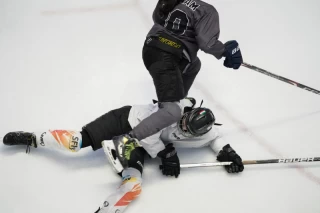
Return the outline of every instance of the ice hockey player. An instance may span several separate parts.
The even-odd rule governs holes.
[[[180,173],[180,165],[178,156],[175,147],[186,147],[193,148],[206,146],[210,146],[218,155],[216,160],[223,161],[230,161],[234,163],[229,166],[226,166],[226,170],[230,173],[242,172],[244,168],[240,156],[227,144],[221,138],[217,129],[213,127],[215,121],[215,117],[210,109],[201,107],[195,108],[195,100],[191,98],[187,99],[183,99],[179,104],[183,115],[180,121],[139,142],[123,134],[127,133],[142,120],[158,110],[158,104],[127,106],[113,110],[105,114],[83,127],[82,131],[54,130],[50,130],[36,133],[26,132],[9,132],[4,137],[2,142],[6,145],[27,145],[27,151],[29,152],[31,146],[36,148],[59,149],[73,152],[77,152],[81,149],[91,146],[94,151],[103,147],[106,154],[113,167],[118,173],[122,175],[122,184],[117,190],[106,199],[96,212],[99,213],[112,213],[116,212],[121,213],[125,210],[129,203],[138,197],[141,192],[142,175],[144,162],[144,156],[146,152],[153,158],[159,157],[163,163],[160,166],[163,174],[177,177]]]
[[[153,79],[156,91],[160,109],[149,117],[144,120],[137,126],[133,128],[129,135],[136,139],[141,140],[180,120],[180,110],[177,103],[182,99],[187,96],[188,92],[200,70],[201,64],[200,59],[196,56],[199,49],[214,56],[218,59],[225,57],[224,64],[227,68],[239,69],[243,61],[241,52],[237,41],[233,40],[229,41],[224,44],[219,40],[220,29],[218,12],[212,5],[200,0],[159,0],[153,13],[153,20],[154,24],[148,34],[143,47],[143,60],[146,67]]]

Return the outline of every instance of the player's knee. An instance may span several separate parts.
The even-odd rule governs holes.
[[[188,69],[184,75],[190,76],[194,76],[197,75],[201,68],[201,62],[199,58],[197,58],[194,62],[193,61],[191,65]]]
[[[182,113],[182,111],[179,105],[175,102],[165,102],[161,104],[163,105],[163,106],[171,117],[172,121],[176,122],[180,120]]]

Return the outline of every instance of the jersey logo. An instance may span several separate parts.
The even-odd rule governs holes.
[[[41,146],[45,146],[44,139],[43,138],[46,133],[47,132],[43,132],[40,137],[40,144]]]
[[[170,46],[174,48],[175,48],[179,49],[181,46],[181,45],[175,42],[163,37],[159,36],[158,38],[160,42]]]
[[[105,206],[103,207],[108,207],[109,206],[109,202],[107,201],[105,201],[103,205]]]
[[[177,140],[180,140],[182,138],[178,137],[174,132],[173,135]]]
[[[189,19],[187,15],[184,11],[177,9],[176,9],[170,13],[165,21],[165,23],[164,27],[171,32],[178,35],[183,35],[187,29],[187,28],[189,24]]]
[[[148,38],[146,42],[148,45],[152,40],[152,38]]]
[[[197,4],[196,3],[196,2],[192,0],[183,0],[185,1],[181,4],[183,4],[190,8],[191,10],[196,11],[196,9],[197,9],[201,6]]]

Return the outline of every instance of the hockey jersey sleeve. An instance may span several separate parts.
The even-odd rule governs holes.
[[[160,138],[162,131],[161,131],[157,133],[140,141],[140,143],[143,147],[148,153],[152,158],[158,157],[157,156],[157,154],[164,149],[165,149],[165,145],[164,144]]]
[[[198,17],[195,23],[196,39],[200,49],[207,53],[214,55],[217,59],[221,59],[224,51],[225,50],[224,45],[221,41],[217,40],[219,39],[220,32],[219,15],[215,8],[212,6],[208,6],[204,8],[206,9],[205,10],[199,11]]]
[[[224,139],[222,133],[220,131],[216,130],[217,132],[216,137],[211,141],[210,146],[212,150],[213,150],[215,154],[218,154],[221,149],[222,151],[222,149],[226,144],[227,146],[227,142]]]

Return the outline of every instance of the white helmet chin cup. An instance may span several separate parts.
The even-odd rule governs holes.
[[[112,140],[105,140],[101,142],[105,153],[107,157],[109,162],[114,170],[118,173],[122,172],[124,168],[123,167],[123,166],[119,160],[120,159],[116,157],[116,149]]]

